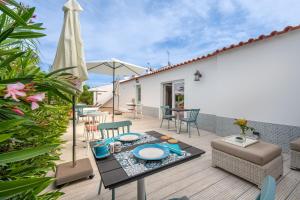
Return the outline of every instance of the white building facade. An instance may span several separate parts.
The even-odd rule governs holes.
[[[239,133],[239,129],[233,125],[233,119],[238,118],[245,118],[249,120],[251,125],[260,133],[262,139],[266,141],[279,144],[287,151],[289,141],[300,136],[300,88],[300,42],[300,27],[288,27],[282,31],[273,33],[268,36],[262,36],[256,39],[252,39],[247,42],[214,52],[212,55],[183,63],[139,77],[125,81],[120,84],[120,107],[125,109],[128,102],[140,96],[140,102],[143,106],[143,114],[155,117],[160,117],[160,106],[167,105],[171,107],[200,108],[200,114],[198,118],[200,128],[210,131],[222,136]],[[194,80],[194,73],[198,70],[202,75],[199,82]]]

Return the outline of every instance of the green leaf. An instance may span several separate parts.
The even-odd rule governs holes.
[[[6,199],[30,191],[37,187],[52,179],[49,177],[42,177],[40,178],[34,178],[22,179],[11,181],[4,181],[0,182],[0,199]]]
[[[17,28],[14,30],[19,31],[27,29],[26,30],[32,29],[30,30],[45,30],[45,28],[41,27],[42,23],[38,23],[36,24],[32,24],[25,26],[19,27],[21,28]]]
[[[18,58],[22,56],[25,52],[20,52],[18,53],[17,53],[13,55],[10,56],[2,62],[0,64],[0,68],[5,67],[9,68],[10,70],[10,68],[9,64]]]
[[[72,100],[58,90],[55,89],[51,89],[53,90],[49,90],[52,92],[56,95],[65,100],[68,102],[72,103]]]
[[[11,119],[13,120],[9,120],[1,121],[0,124],[0,133],[11,129],[16,127],[22,124],[28,120],[25,119]]]
[[[0,3],[0,10],[4,13],[11,17],[13,19],[18,23],[23,24],[21,25],[26,25],[26,22],[16,13],[11,9],[4,4],[5,3]],[[13,2],[12,0],[11,2]]]
[[[0,134],[0,142],[2,142],[12,137],[10,136],[13,134]]]
[[[8,55],[17,53],[19,50],[17,49],[12,49],[6,50],[0,49],[0,56]]]
[[[29,31],[24,31],[22,32],[18,32],[12,33],[8,36],[9,38],[20,39],[27,39],[38,38],[46,36],[47,35],[42,33]]]
[[[33,6],[32,8],[26,9],[26,10],[22,16],[21,16],[24,21],[26,22],[32,17],[35,10],[35,9]]]
[[[2,13],[0,17],[1,18],[0,25],[0,31],[2,31],[2,27],[3,28],[7,18],[7,14],[6,16],[5,13]]]
[[[31,82],[33,80],[34,76],[30,75],[28,75],[25,77],[16,78],[10,79],[0,80],[0,84],[6,84],[19,82],[26,83]]]
[[[77,67],[65,67],[67,68],[62,68],[51,72],[46,75],[46,77],[50,77],[61,72],[71,69],[75,68]],[[72,75],[71,72],[70,75]]]
[[[17,8],[22,8],[21,4],[20,4],[17,2],[13,0],[6,0],[6,2],[16,7]]]
[[[52,144],[50,145],[46,145],[38,147],[29,148],[22,150],[9,152],[7,153],[0,154],[0,165],[3,165],[9,163],[25,160],[47,153],[53,149],[54,148],[59,146],[59,144]]]
[[[14,27],[11,27],[1,33],[0,36],[0,44],[3,40],[7,39],[10,34],[14,31]]]

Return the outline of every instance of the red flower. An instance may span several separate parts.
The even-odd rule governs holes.
[[[16,107],[12,109],[12,111],[21,116],[25,115],[24,114],[24,112],[20,109],[17,107]]]

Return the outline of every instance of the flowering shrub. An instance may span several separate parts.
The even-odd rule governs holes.
[[[46,36],[39,31],[43,31],[42,24],[31,22],[35,9],[18,3],[13,0],[8,0],[0,2],[0,112],[0,199],[57,199],[62,193],[55,191],[41,194],[42,191],[53,181],[51,177],[46,177],[47,172],[54,169],[55,163],[53,162],[59,158],[59,146],[62,142],[60,137],[66,130],[68,123],[68,114],[70,110],[70,96],[75,94],[76,90],[72,82],[74,79],[71,75],[61,70],[49,73],[42,72],[37,65],[39,61],[35,41],[36,38]]]

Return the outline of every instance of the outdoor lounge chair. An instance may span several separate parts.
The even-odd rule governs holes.
[[[297,139],[291,142],[290,143],[291,160],[291,168],[294,169],[300,169],[300,138]]]
[[[161,109],[162,115],[162,119],[160,127],[161,129],[164,120],[168,120],[168,130],[169,128],[169,122],[173,119],[175,119],[175,128],[176,126],[176,117],[175,115],[171,115],[170,112],[170,107],[168,106],[162,106],[160,107]]]
[[[180,133],[181,129],[182,122],[185,122],[187,125],[187,132],[189,133],[189,137],[191,137],[191,133],[190,129],[191,124],[194,124],[195,125],[199,136],[200,136],[200,134],[197,123],[197,119],[200,109],[189,109],[191,110],[187,111],[187,118],[184,118],[180,119],[180,126],[179,131]]]

